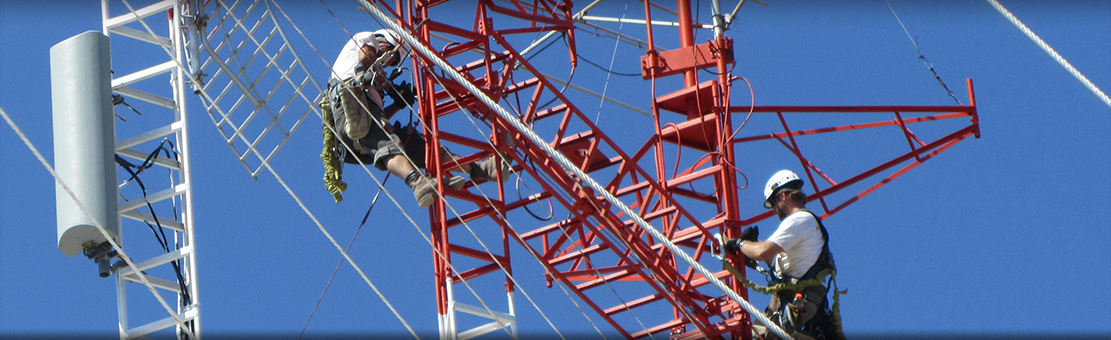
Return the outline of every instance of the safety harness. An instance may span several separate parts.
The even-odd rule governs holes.
[[[747,279],[743,273],[733,266],[727,258],[722,259],[723,269],[728,271],[745,287],[763,294],[775,294],[782,305],[791,299],[796,292],[802,292],[810,288],[822,285],[828,275],[830,285],[833,289],[833,303],[827,311],[832,319],[839,339],[845,339],[842,329],[839,308],[839,294],[836,284],[836,267],[832,254],[829,249],[829,235],[820,218],[807,208],[799,210],[811,214],[818,223],[824,242],[819,258],[815,262],[801,278],[786,277],[781,279],[771,274],[768,286],[762,286]],[[817,320],[817,318],[812,318],[804,327]]]
[[[346,81],[330,80],[326,93],[318,104],[323,116],[323,149],[321,157],[325,170],[324,180],[326,189],[332,193],[337,204],[342,202],[342,192],[348,188],[342,180],[343,163],[358,164],[357,158],[366,162],[357,151],[349,155],[347,148],[340,146],[339,127],[334,127],[334,115],[333,108],[343,101],[341,91],[352,91],[363,97],[364,88],[363,84],[368,82],[372,72],[362,71],[360,66],[355,77]],[[403,140],[404,152],[409,155],[416,166],[420,168],[424,168],[424,139],[414,123],[412,112],[410,110],[409,125],[403,128],[398,121],[393,123],[393,133]],[[370,99],[366,98],[367,104],[363,108],[369,111],[368,115],[380,129],[386,129],[389,121],[381,107],[370,103]],[[392,81],[402,73],[395,69],[386,81]],[[396,103],[402,100],[395,89],[390,96]],[[411,86],[402,81],[401,85],[393,84],[391,88],[408,87],[411,92]],[[350,141],[357,150],[362,139]],[[375,88],[383,98],[387,96]],[[351,113],[344,112],[348,120]],[[338,105],[340,110],[344,110],[344,105]]]

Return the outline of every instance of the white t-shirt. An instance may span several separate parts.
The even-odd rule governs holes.
[[[799,278],[805,274],[816,262],[821,253],[824,242],[817,219],[809,213],[801,211],[796,211],[781,222],[777,229],[767,240],[780,246],[784,251],[776,255],[773,265],[776,275],[782,277],[787,276]]]
[[[356,66],[359,62],[359,49],[363,46],[368,45],[372,46],[375,53],[377,52],[377,41],[372,32],[364,31],[355,34],[343,47],[340,53],[332,66],[331,79],[344,80],[348,79],[354,76]],[[371,60],[377,57],[372,55]]]
[[[368,56],[371,61],[377,59],[378,43],[373,32],[365,31],[354,34],[343,47],[332,67],[331,75],[331,79],[343,81],[347,80],[355,76],[355,68],[359,63],[359,55],[361,47],[368,45],[373,47]],[[369,98],[380,108],[384,107],[383,98],[379,95],[378,91],[371,90],[366,92]]]

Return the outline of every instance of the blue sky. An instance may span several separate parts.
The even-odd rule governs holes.
[[[850,290],[840,305],[848,335],[907,333],[1012,334],[1096,333],[1111,337],[1111,141],[1111,110],[983,1],[890,2],[937,72],[962,102],[968,104],[964,78],[973,78],[983,138],[965,140],[827,220],[839,269],[838,286]],[[204,334],[273,333],[292,338],[299,333],[340,256],[270,174],[252,181],[197,104],[191,104],[195,208]],[[751,81],[757,105],[953,105],[883,1],[767,1],[769,6],[747,3],[728,34],[735,39],[737,65],[733,73]],[[80,256],[67,258],[56,250],[53,179],[8,125],[0,127],[0,334],[73,333],[115,335],[117,322],[114,280],[96,278],[94,265]],[[48,48],[64,39],[101,26],[99,1],[31,2],[0,0],[0,106],[51,161],[52,149]],[[350,253],[405,320],[425,338],[435,337],[436,325],[430,248],[389,200],[379,202]],[[1002,1],[1005,6],[1105,92],[1111,88],[1111,1]],[[274,167],[342,245],[351,238],[373,193],[370,177],[352,177],[343,204],[335,204],[320,183],[318,119],[312,114],[275,158]],[[308,328],[309,334],[345,333],[406,334],[404,327],[348,265],[342,268]],[[538,265],[516,247],[515,266],[523,288],[564,334],[596,334],[558,288],[545,289]],[[317,1],[280,1],[327,61],[303,50],[317,79],[324,79],[345,32]],[[781,167],[800,171],[798,162],[770,144],[738,149],[738,166],[753,184],[739,192],[742,216],[759,214],[762,182]],[[872,166],[868,158],[887,149],[872,142],[873,133],[847,133],[812,142],[824,170],[850,175]],[[620,144],[640,145],[651,131],[649,118],[574,92],[572,99]],[[591,66],[580,64],[574,82],[646,109],[648,95],[639,77],[606,77]],[[370,30],[380,27],[351,1],[327,1],[347,29]],[[613,41],[580,34],[579,54],[607,66],[614,50]],[[518,295],[522,332],[550,334],[552,330],[529,301]],[[427,234],[425,213],[415,207],[408,190],[395,179],[385,185]],[[642,51],[622,45],[612,70],[635,74]],[[771,133],[778,122],[774,117],[756,115],[740,136]],[[127,63],[147,57],[113,44],[114,62]],[[592,14],[621,17],[624,2],[610,1]],[[838,121],[839,115],[793,118],[798,126]],[[558,44],[538,60],[554,64],[567,62]],[[734,105],[748,105],[747,87],[739,81],[734,89]],[[674,31],[659,28],[657,38],[665,48],[675,48]],[[152,242],[147,232],[131,224],[128,242]],[[641,19],[643,6],[633,1],[625,15]],[[625,24],[621,31],[643,36],[643,26]],[[708,4],[698,7],[699,20],[709,21]],[[768,236],[776,221],[758,222]],[[755,297],[752,302],[761,309],[767,298]],[[663,91],[674,91],[677,80],[671,79]],[[471,6],[458,6],[469,19]],[[120,106],[116,113],[134,118]]]

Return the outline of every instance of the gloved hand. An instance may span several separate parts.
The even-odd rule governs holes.
[[[401,84],[394,85],[392,88],[386,91],[388,95],[393,101],[392,105],[400,108],[411,105],[415,102],[415,89],[413,85],[403,81]]]
[[[747,228],[743,230],[739,239],[747,241],[757,241],[759,233],[758,226],[754,226]]]
[[[723,246],[724,250],[730,254],[735,255],[739,254],[741,251],[741,239],[731,239],[725,242],[724,242]]]
[[[732,239],[723,243],[724,250],[733,255],[738,255],[741,251],[741,245],[742,241],[746,241],[748,240],[736,239]],[[746,256],[745,261],[745,265],[750,268],[756,269],[758,266],[758,262]]]

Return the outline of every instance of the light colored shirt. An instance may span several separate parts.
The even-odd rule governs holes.
[[[821,253],[824,242],[817,219],[809,213],[801,211],[796,211],[781,222],[777,229],[767,240],[780,246],[784,251],[776,255],[773,263],[773,267],[777,276],[782,277],[786,276],[800,278],[815,264]]]
[[[331,79],[344,80],[352,78],[355,74],[355,68],[359,61],[359,51],[362,46],[373,46],[372,50],[377,54],[377,41],[372,32],[365,31],[354,34],[343,47],[336,60],[332,65]],[[372,55],[370,60],[374,60],[376,56]]]
[[[355,76],[355,68],[360,62],[359,57],[360,49],[364,46],[369,46],[373,47],[368,52],[368,58],[373,61],[377,58],[378,44],[373,32],[365,31],[354,34],[350,40],[344,45],[336,60],[332,65],[331,78],[336,80],[345,81]],[[384,108],[383,99],[376,90],[370,90],[365,92],[369,98],[380,108]]]

